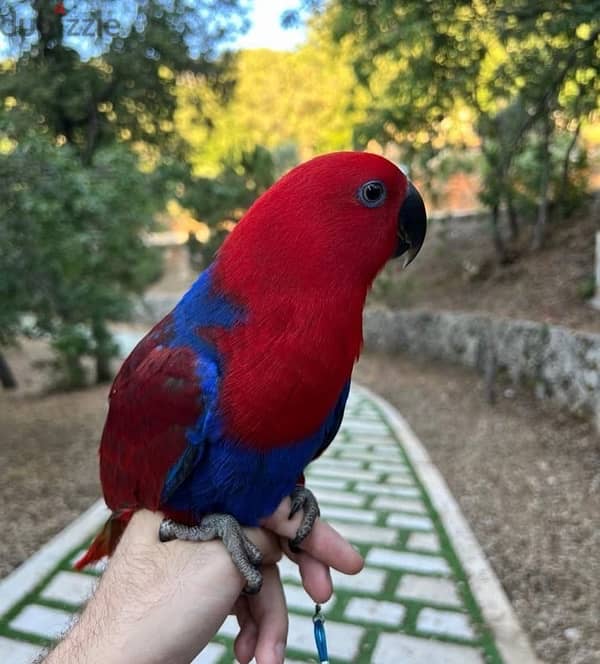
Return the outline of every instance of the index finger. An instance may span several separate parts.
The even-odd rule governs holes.
[[[364,562],[360,554],[337,531],[324,521],[317,519],[311,532],[303,542],[301,549],[326,565],[346,574],[357,574],[363,568]],[[300,513],[289,519],[291,504],[290,498],[286,498],[280,504],[274,514],[262,521],[261,525],[282,537],[290,539],[294,537],[302,519],[302,514]]]

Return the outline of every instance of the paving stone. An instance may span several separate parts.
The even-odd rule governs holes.
[[[302,587],[284,584],[284,593],[286,598],[286,602],[289,608],[307,612],[314,613],[315,607],[315,603]],[[328,602],[322,605],[323,611],[331,610],[335,604],[335,594]]]
[[[402,605],[397,603],[364,598],[352,598],[348,604],[344,614],[347,619],[370,623],[379,623],[391,626],[398,626],[402,623],[407,609]]]
[[[417,630],[434,634],[458,638],[471,639],[475,638],[474,632],[471,626],[467,615],[462,613],[431,608],[425,608],[420,611],[417,620]]]
[[[364,482],[359,482],[356,486],[356,490],[369,494],[384,495],[391,495],[401,497],[419,497],[420,493],[419,489],[415,487],[409,487],[391,486],[384,484],[380,484]]]
[[[391,438],[387,444],[382,444],[380,441],[372,446],[372,451],[375,456],[380,458],[383,460],[390,458],[390,454],[396,453],[397,454],[399,453],[398,442]]]
[[[378,544],[393,544],[397,539],[397,531],[393,529],[369,525],[356,524],[337,521],[330,521],[330,525],[334,528],[344,537],[355,543]]]
[[[319,468],[318,463],[309,469],[308,474],[311,478],[316,475],[320,477],[325,476],[331,478],[336,478],[352,480],[358,480],[377,481],[381,475],[372,471],[353,469],[337,468]]]
[[[371,659],[371,664],[397,664],[401,663],[420,664],[485,664],[484,657],[478,649],[466,646],[439,642],[401,634],[383,633],[379,637]]]
[[[372,451],[364,451],[364,447],[359,450],[349,449],[342,447],[339,452],[339,456],[342,458],[347,458],[370,462],[376,460],[380,461],[381,457],[374,455]],[[398,463],[401,459],[400,453],[395,450],[390,450],[390,460]]]
[[[236,616],[229,615],[224,622],[218,631],[218,635],[227,637],[234,640],[239,632],[239,627]]]
[[[450,574],[450,569],[446,560],[439,556],[429,555],[409,552],[397,551],[390,549],[374,548],[369,551],[366,557],[366,562],[370,564],[396,569],[400,569],[425,573],[434,573]]]
[[[348,480],[312,477],[310,481],[310,485],[312,489],[324,489],[343,490],[347,488],[348,484]]]
[[[329,656],[344,661],[355,661],[361,640],[365,632],[362,627],[335,622],[328,620],[326,624]],[[309,653],[314,657],[317,653],[314,639],[314,630],[312,618],[298,616],[291,613],[289,620],[288,648]]]
[[[401,579],[396,592],[396,597],[416,600],[420,602],[438,604],[457,607],[461,607],[461,602],[456,584],[450,579],[430,577],[411,574],[404,574]]]
[[[371,436],[379,436],[377,435],[389,436],[390,432],[387,426],[379,419],[371,421],[361,417],[362,418],[350,418],[342,423],[342,430],[346,431],[352,435],[361,434],[367,434]]]
[[[317,488],[316,487],[315,494],[321,504],[326,503],[358,507],[364,505],[367,496],[355,493],[349,493],[340,491]],[[315,485],[312,478],[311,478],[307,485],[314,489]]]
[[[372,524],[376,522],[378,514],[374,511],[340,507],[328,506],[321,505],[321,516],[326,519],[337,519]]]
[[[7,664],[30,664],[36,660],[40,654],[44,651],[43,647],[20,641],[17,641],[0,636],[0,662]]]
[[[411,498],[405,498],[385,496],[377,496],[372,503],[372,508],[380,510],[384,510],[406,512],[420,514],[427,514],[427,509],[423,502],[417,499]]]
[[[12,629],[53,639],[59,637],[70,625],[74,618],[74,615],[65,611],[34,604],[26,606],[9,624]]]
[[[398,513],[393,513],[388,516],[386,523],[387,526],[406,529],[410,530],[429,531],[433,530],[433,523],[429,517],[425,516],[404,514]]]
[[[387,453],[391,450],[398,450],[398,441],[390,435],[377,434],[379,435],[359,433],[353,433],[351,439],[352,443],[368,446],[373,450],[379,450],[380,455],[387,459]]]
[[[410,473],[409,469],[407,465],[398,463],[397,460],[390,461],[390,463],[379,460],[370,462],[369,469],[374,471],[386,473],[391,473],[408,474]]]
[[[416,532],[410,534],[406,546],[407,549],[417,549],[435,553],[440,551],[440,545],[438,536],[434,533],[428,533]]]
[[[92,594],[98,582],[98,578],[84,574],[72,572],[61,571],[53,577],[49,584],[44,589],[40,596],[46,599],[61,601],[78,606],[87,601]]]
[[[301,584],[301,581],[298,566],[293,562],[284,556],[278,563],[279,572],[282,580],[290,580]]]
[[[376,569],[365,567],[361,572],[356,575],[347,575],[332,569],[331,573],[334,589],[346,590],[359,593],[364,593],[373,594],[382,592],[387,578],[387,573],[383,570]]]
[[[405,486],[416,486],[415,480],[411,475],[407,474],[393,474],[395,475],[388,476],[385,481],[387,484]]]
[[[203,651],[192,660],[191,664],[215,664],[220,661],[226,650],[224,645],[213,643],[209,643],[203,650]]]
[[[311,466],[308,468],[316,467],[334,469],[340,468],[351,469],[363,469],[363,462],[359,461],[359,460],[339,458],[331,456],[324,456],[315,461],[316,466]]]

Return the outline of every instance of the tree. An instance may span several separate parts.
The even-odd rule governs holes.
[[[3,223],[0,238],[0,272],[7,277],[0,282],[0,299],[3,303],[0,344],[7,344],[19,333],[50,334],[59,358],[57,364],[62,382],[69,387],[80,386],[85,378],[80,359],[87,354],[95,359],[97,380],[107,380],[110,375],[109,360],[116,353],[105,321],[123,319],[128,314],[129,294],[141,291],[161,271],[158,254],[143,244],[143,233],[152,227],[153,202],[148,195],[148,178],[138,170],[136,157],[121,145],[99,151],[93,168],[82,169],[74,149],[67,145],[59,147],[40,137],[22,141],[11,153],[0,158],[0,217]]]
[[[509,237],[519,235],[513,194],[520,185],[514,181],[514,162],[533,131],[540,137],[537,166],[543,174],[537,198],[538,212],[533,246],[541,246],[549,208],[550,178],[547,169],[555,135],[561,124],[569,132],[598,107],[598,55],[600,3],[550,2],[546,0],[510,2],[447,2],[443,0],[396,2],[364,2],[360,0],[321,2],[306,0],[300,8],[324,11],[329,17],[333,38],[352,44],[354,67],[358,80],[372,94],[366,121],[356,129],[355,142],[361,146],[374,137],[382,143],[390,141],[405,147],[406,161],[414,160],[414,154],[437,144],[445,129],[444,122],[458,105],[465,105],[473,111],[486,166],[483,199],[490,209],[495,246],[501,259],[507,257],[504,236],[499,226],[499,208],[504,204],[509,216]],[[570,161],[566,154],[564,162],[568,171]]]
[[[1,190],[3,307],[0,317],[0,346],[24,332],[50,334],[66,382],[72,386],[83,382],[82,356],[94,356],[98,381],[109,378],[109,361],[115,350],[106,322],[125,316],[129,295],[138,292],[157,273],[158,257],[143,245],[141,234],[150,227],[173,177],[185,177],[180,139],[174,131],[173,115],[176,107],[175,80],[190,71],[217,95],[226,95],[231,86],[228,55],[221,50],[245,25],[245,11],[237,0],[147,0],[103,2],[89,0],[55,3],[44,0],[0,0],[0,25],[8,42],[7,59],[1,65],[0,96],[4,107],[0,129]]]

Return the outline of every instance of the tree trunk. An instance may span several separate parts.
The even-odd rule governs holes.
[[[550,151],[549,151],[551,131],[551,120],[547,116],[544,121],[543,134],[543,140],[541,148],[541,157],[539,162],[542,170],[542,174],[540,188],[540,198],[538,208],[538,212],[533,234],[532,249],[535,251],[541,249],[544,242],[548,217],[549,199],[548,201],[550,173]]]
[[[95,320],[92,324],[92,334],[95,344],[94,355],[96,366],[96,383],[103,383],[111,380],[112,374],[110,363],[114,353],[114,346],[111,335],[103,321]]]
[[[564,211],[565,205],[565,200],[568,184],[569,168],[571,155],[576,145],[580,133],[582,121],[579,120],[575,131],[565,153],[562,168],[560,189],[557,197],[557,201]]]
[[[4,389],[15,389],[17,386],[17,382],[11,369],[3,354],[0,351],[0,381]]]
[[[517,213],[514,204],[512,192],[508,188],[505,195],[507,210],[508,222],[510,237],[511,241],[515,241],[518,239],[520,232],[520,228]]]
[[[492,233],[492,237],[494,246],[498,260],[502,264],[507,262],[507,258],[506,247],[501,232],[499,224],[499,203],[492,204],[490,219]]]

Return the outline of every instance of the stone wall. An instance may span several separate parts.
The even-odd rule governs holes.
[[[567,328],[528,321],[497,318],[474,314],[450,312],[433,312],[421,310],[395,311],[373,308],[366,310],[364,328],[366,349],[388,352],[409,352],[460,364],[474,368],[493,376],[498,372],[505,374],[515,383],[530,385],[539,398],[551,397],[575,412],[597,413],[600,405],[600,335],[576,332]]]

